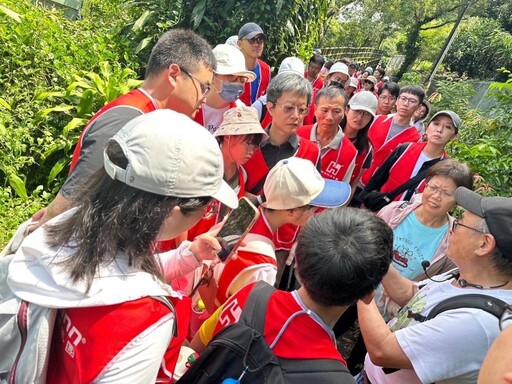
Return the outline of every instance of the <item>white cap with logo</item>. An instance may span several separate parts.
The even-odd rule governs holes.
[[[222,156],[217,142],[213,136],[206,130],[187,116],[168,109],[164,109],[151,112],[138,117],[127,123],[109,142],[114,141],[120,146],[128,162],[125,169],[113,163],[108,155],[107,150],[104,151],[104,168],[110,177],[134,188],[160,195],[187,198],[210,196],[231,208],[236,208],[238,204],[237,195],[223,179],[224,168]]]
[[[293,209],[307,205],[328,208],[340,206],[346,203],[350,197],[351,191],[350,185],[345,182],[323,179],[311,161],[305,159],[294,157],[279,161],[270,171],[264,185],[264,193],[266,200],[263,204],[264,207],[279,210]]]
[[[243,76],[248,78],[248,82],[253,82],[256,78],[255,73],[246,69],[245,64],[245,59],[243,53],[237,48],[228,44],[218,44],[212,51],[216,60],[216,69],[214,72],[221,75],[230,75]]]

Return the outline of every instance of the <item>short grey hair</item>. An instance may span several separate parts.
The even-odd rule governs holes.
[[[275,104],[285,91],[301,97],[305,96],[307,99],[307,105],[310,105],[312,98],[312,88],[310,83],[305,77],[298,74],[289,72],[291,73],[281,73],[271,80],[270,84],[267,90],[267,101]]]

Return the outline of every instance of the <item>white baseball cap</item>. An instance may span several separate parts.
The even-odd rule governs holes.
[[[378,103],[377,97],[371,92],[369,91],[360,91],[352,96],[348,104],[351,110],[361,110],[369,112],[374,118],[375,116]]]
[[[350,197],[351,191],[350,185],[345,182],[323,179],[311,161],[305,159],[294,157],[279,161],[270,171],[264,185],[264,192],[266,200],[263,204],[264,207],[279,210],[293,209],[307,205],[328,208],[340,206],[347,202]]]
[[[255,73],[246,69],[245,64],[245,59],[243,53],[238,49],[231,45],[225,44],[219,44],[213,49],[213,53],[216,60],[216,68],[214,72],[221,75],[231,75],[244,76],[248,78],[248,82],[253,82],[256,78]]]
[[[287,57],[282,61],[278,70],[278,74],[289,72],[296,73],[302,76],[304,76],[305,68],[303,61],[296,57]]]
[[[263,129],[259,121],[257,112],[255,108],[242,105],[227,110],[223,116],[223,120],[219,128],[214,134],[214,137],[230,135],[241,135],[260,134],[266,137],[268,136],[266,132]]]
[[[335,73],[342,73],[348,76],[349,76],[348,67],[347,65],[341,62],[337,62],[332,65],[329,71],[329,75]]]
[[[109,176],[134,188],[160,195],[187,198],[210,196],[231,208],[236,208],[238,204],[237,195],[223,179],[224,168],[222,156],[216,139],[206,130],[187,116],[168,109],[161,109],[140,116],[130,121],[113,137],[109,141],[118,143],[122,150],[128,162],[124,169],[111,161],[105,148],[104,153],[104,167]]]
[[[358,79],[354,77],[350,77],[349,79],[349,83],[348,86],[355,88],[357,88],[358,83]]]

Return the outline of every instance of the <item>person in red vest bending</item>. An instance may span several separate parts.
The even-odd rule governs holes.
[[[241,101],[249,107],[262,95],[266,93],[270,82],[271,76],[270,66],[260,59],[263,52],[266,36],[260,26],[252,21],[243,25],[239,31],[237,44],[244,56],[246,69],[254,72],[256,76],[256,80],[250,84],[246,82],[243,93],[239,96]]]
[[[103,150],[108,140],[120,130],[127,122],[140,115],[159,109],[171,109],[184,114],[190,117],[194,116],[209,91],[215,66],[215,60],[210,45],[201,37],[190,30],[174,29],[161,36],[152,51],[147,64],[144,82],[141,87],[119,97],[105,106],[93,116],[84,129],[74,151],[68,177],[58,194],[50,204],[33,215],[33,230],[59,214],[74,206],[73,200],[78,197],[75,192],[92,174],[102,167]]]
[[[361,183],[363,187],[367,184],[377,169],[381,166],[384,161],[398,145],[409,142],[418,142],[421,138],[419,133],[411,122],[413,115],[425,96],[424,90],[420,87],[416,86],[406,86],[401,89],[396,105],[397,113],[389,115],[383,115],[377,116],[369,130],[368,134],[373,146],[374,154],[371,167],[362,174]]]
[[[256,75],[252,72],[245,69],[245,60],[243,55],[238,48],[227,44],[219,44],[213,50],[216,62],[216,67],[213,78],[212,87],[200,109],[195,115],[194,120],[205,127],[210,133],[214,134],[218,129],[223,120],[224,114],[228,109],[236,107],[237,103],[244,105],[239,101],[239,97],[243,90],[246,83],[250,83],[256,79]]]
[[[459,130],[461,122],[460,118],[455,112],[448,110],[437,112],[430,121],[426,130],[427,142],[405,143],[397,147],[378,169],[367,184],[360,193],[359,198],[362,201],[367,194],[371,191],[389,192],[399,187],[415,176],[420,172],[424,172],[437,162],[447,157],[445,150],[446,145],[451,141],[455,139]],[[395,197],[394,201],[409,201],[415,193],[422,192],[425,186],[425,179],[419,180],[416,185],[411,185],[409,189],[401,194]]]
[[[325,368],[326,359],[336,360],[346,366],[345,362],[336,347],[336,340],[332,327],[349,306],[374,290],[388,270],[392,254],[392,231],[384,222],[367,211],[350,208],[336,208],[314,216],[305,226],[301,232],[296,249],[297,273],[302,285],[299,289],[289,292],[277,290],[272,293],[265,310],[262,314],[264,318],[263,337],[272,348],[275,355],[281,359],[289,361],[306,360],[304,364],[317,374],[313,377],[322,378],[318,382],[332,384],[355,384],[354,378],[345,370],[341,371]],[[249,285],[235,294],[204,323],[190,345],[201,354],[208,343],[224,328],[239,321],[241,312],[248,303],[247,298],[252,291],[261,287],[264,283]],[[250,371],[245,378],[249,384],[252,377]],[[305,368],[305,375],[310,370]]]
[[[355,165],[355,161],[357,156],[357,151],[350,139],[345,136],[340,126],[340,124],[343,118],[347,102],[344,92],[340,87],[330,86],[319,91],[316,96],[316,104],[315,115],[317,120],[317,124],[303,126],[297,132],[298,135],[317,144],[320,150],[321,164],[321,172],[323,178],[350,182]]]

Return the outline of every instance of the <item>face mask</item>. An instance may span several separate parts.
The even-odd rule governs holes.
[[[233,83],[223,82],[222,85],[221,91],[219,94],[224,101],[229,102],[233,102],[237,100],[239,96],[243,91],[244,87],[244,85],[239,83]]]

